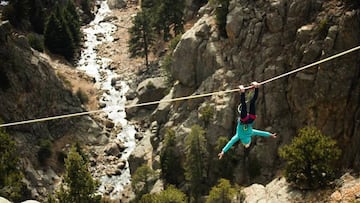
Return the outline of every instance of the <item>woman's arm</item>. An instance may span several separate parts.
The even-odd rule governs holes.
[[[218,155],[219,157],[220,160],[226,152],[240,139],[237,135],[234,135],[230,141],[229,141]]]
[[[269,137],[276,138],[277,134],[276,133],[272,133],[265,131],[264,131],[253,129],[253,135],[258,136]]]
[[[235,134],[232,138],[225,146],[222,150],[225,154],[240,138],[236,135]]]

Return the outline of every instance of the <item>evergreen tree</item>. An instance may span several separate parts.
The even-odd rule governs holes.
[[[140,5],[142,9],[148,9],[152,10],[155,9],[156,6],[158,2],[155,0],[142,0],[141,3],[141,5]]]
[[[287,161],[285,171],[285,175],[286,179],[297,187],[313,189],[328,185],[334,178],[334,174],[335,168],[333,164],[339,158],[341,151],[336,145],[336,142],[330,138],[322,134],[319,130],[314,127],[305,127],[299,131],[299,135],[293,139],[292,144],[284,146],[279,149],[279,155]]]
[[[12,25],[19,28],[20,27],[24,24],[24,21],[27,21],[29,17],[29,4],[28,0],[10,0],[9,3],[4,10],[3,15],[3,19],[7,19]]]
[[[159,35],[162,34],[165,41],[167,41],[172,38],[171,31],[173,31],[176,36],[184,32],[184,16],[185,2],[182,0],[145,0],[141,2],[141,7],[143,11],[147,13],[147,17],[153,28],[157,31]]]
[[[140,5],[143,12],[146,13],[146,17],[147,17],[149,24],[150,22],[150,27],[152,28],[153,32],[154,33],[156,33],[155,32],[157,25],[156,26],[157,22],[156,20],[157,18],[157,11],[159,3],[162,0],[142,0]],[[155,35],[155,34],[152,35],[156,36]]]
[[[138,168],[137,169],[133,175],[131,184],[134,191],[136,195],[135,202],[136,202],[141,199],[143,195],[150,192],[151,191],[151,187],[154,182],[156,178],[156,173],[150,167],[145,164],[144,164]]]
[[[150,48],[154,43],[155,37],[148,14],[148,12],[140,12],[134,17],[133,21],[133,25],[129,30],[130,38],[129,43],[128,41],[129,47],[130,57],[145,57],[145,62],[147,68],[149,66],[149,62],[148,58],[150,50]]]
[[[185,5],[183,0],[178,0],[173,2],[173,13],[171,16],[170,20],[173,25],[173,30],[175,34],[175,36],[182,34],[184,31],[184,13]]]
[[[185,5],[183,0],[161,0],[158,4],[156,13],[157,13],[155,21],[155,26],[157,30],[163,34],[163,38],[166,42],[167,41],[172,37],[170,33],[172,27],[175,34],[175,36],[179,34],[183,33],[184,29],[183,27],[184,23],[184,11]]]
[[[45,21],[46,17],[45,14],[45,10],[42,0],[29,0],[30,10],[31,15],[29,17],[30,22],[34,31],[39,34],[43,34],[44,33]]]
[[[80,24],[80,16],[78,15],[76,7],[72,0],[70,0],[64,5],[56,3],[52,13],[50,15],[45,26],[45,30],[44,37],[46,46],[52,53],[57,54],[64,56],[68,60],[72,60],[76,51],[80,44],[81,37]]]
[[[9,199],[16,202],[19,202],[25,199],[29,192],[26,188],[26,184],[22,182],[23,176],[22,172],[18,169],[18,165],[19,159],[18,154],[16,151],[16,146],[15,142],[10,137],[1,127],[0,130],[0,195]]]
[[[186,200],[187,198],[185,194],[179,190],[174,187],[175,186],[170,185],[167,189],[157,194],[147,194],[142,197],[140,201],[140,203],[184,203],[188,202]]]
[[[74,145],[70,150],[65,162],[66,173],[64,177],[64,181],[56,195],[61,203],[74,203],[72,202],[81,203],[93,203],[100,202],[100,198],[95,195],[98,186],[98,182],[94,180],[90,173],[88,169],[88,164],[76,150],[77,150]]]
[[[183,176],[184,172],[180,161],[180,155],[176,146],[176,140],[175,133],[172,129],[167,129],[165,135],[164,146],[161,153],[160,157],[161,167],[161,175],[163,179],[165,179],[166,183],[175,185],[179,185],[183,179]]]
[[[186,137],[185,142],[185,151],[186,155],[185,168],[185,176],[188,183],[190,187],[190,191],[191,195],[195,202],[199,202],[201,194],[205,191],[205,184],[207,176],[206,171],[206,161],[208,158],[208,154],[206,148],[207,143],[204,134],[204,130],[198,125],[192,126],[190,134]]]
[[[226,27],[227,15],[229,11],[228,9],[230,1],[231,0],[215,0],[216,6],[216,21],[219,31],[220,35],[223,37],[227,38]]]
[[[236,193],[236,189],[232,187],[228,179],[220,179],[217,185],[212,188],[206,201],[206,203],[231,203],[233,198],[234,197]]]
[[[80,28],[81,26],[80,17],[78,13],[75,5],[72,0],[70,1],[68,1],[66,8],[64,12],[64,19],[66,23],[67,27],[68,26],[72,36],[73,42],[76,47],[79,46],[81,39],[81,32]]]
[[[89,158],[87,154],[83,151],[81,146],[79,142],[76,142],[74,146],[75,146],[76,151],[82,158],[85,162],[89,162]]]
[[[54,53],[59,52],[61,51],[57,51],[57,47],[60,46],[61,42],[57,36],[58,33],[61,33],[61,29],[62,29],[59,19],[57,18],[55,14],[51,14],[48,20],[46,25],[46,29],[44,35],[44,41],[45,45],[49,50],[54,52]]]
[[[63,14],[58,7],[57,12],[58,14],[53,13],[51,14],[47,23],[44,35],[45,45],[52,53],[57,54],[64,56],[67,60],[71,60],[73,56],[75,51],[75,47],[73,42],[72,35],[66,23],[63,19]],[[60,18],[56,17],[60,15]]]
[[[48,139],[44,139],[40,141],[39,146],[40,147],[37,154],[38,156],[38,160],[40,164],[40,165],[45,166],[47,162],[48,158],[50,158],[52,154],[52,149],[51,151],[52,145],[52,144],[50,140]]]
[[[208,104],[207,104],[203,106],[199,109],[199,118],[202,122],[203,121],[205,127],[207,127],[210,123],[210,122],[213,118],[215,109],[213,108],[215,107]]]

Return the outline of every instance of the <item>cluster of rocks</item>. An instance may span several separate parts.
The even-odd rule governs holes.
[[[323,202],[338,203],[355,202],[360,200],[360,179],[353,176],[348,173],[346,173],[339,179],[335,181],[336,184],[335,189],[322,189],[314,191],[305,191],[294,188],[288,183],[284,177],[275,179],[266,185],[254,184],[250,186],[243,189],[242,191],[245,197],[244,201],[245,203],[262,202],[278,202],[282,203],[289,202]]]
[[[108,0],[107,3],[110,9],[121,9],[126,7],[127,3],[127,1],[125,0]]]
[[[90,147],[95,149],[96,150],[89,152],[92,156],[90,159],[91,171],[93,175],[97,178],[106,175],[110,177],[114,175],[121,175],[124,168],[125,168],[126,164],[126,160],[121,159],[122,151],[123,153],[126,148],[123,143],[121,143],[118,139],[114,138],[113,139],[109,139],[109,143],[104,146],[96,147]]]
[[[338,181],[338,186],[335,191],[330,195],[329,202],[334,203],[356,202],[360,201],[360,178],[356,178],[350,174],[346,172]]]

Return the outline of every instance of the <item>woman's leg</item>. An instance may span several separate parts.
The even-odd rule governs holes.
[[[250,102],[249,120],[249,123],[253,122],[256,118],[256,114],[255,107],[256,100],[258,96],[258,88],[255,88],[254,92],[255,91],[253,96]]]
[[[245,92],[242,92],[241,95],[241,113],[240,115],[241,121],[247,121],[243,119],[247,119],[247,107],[245,97]]]

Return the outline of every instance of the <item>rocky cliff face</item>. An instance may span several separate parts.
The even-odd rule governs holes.
[[[354,47],[360,45],[360,17],[359,12],[338,1],[292,0],[253,1],[243,0],[231,0],[227,17],[226,30],[228,38],[219,37],[214,18],[214,10],[209,4],[200,9],[200,17],[193,27],[183,35],[173,54],[172,76],[177,82],[166,98],[172,98],[196,94],[236,88],[240,84],[248,84],[252,81],[262,81]],[[261,167],[259,176],[249,178],[243,162],[237,164],[235,181],[241,184],[253,182],[268,182],[282,163],[276,154],[279,146],[289,143],[296,134],[298,129],[308,125],[314,125],[327,135],[338,140],[339,145],[343,150],[342,167],[360,170],[360,153],[358,149],[360,142],[360,86],[359,51],[342,57],[275,81],[262,86],[257,103],[257,120],[254,127],[278,133],[279,137],[275,140],[256,138],[252,141],[256,144],[250,154],[250,159],[258,162]],[[151,117],[160,124],[160,129],[157,137],[161,139],[164,134],[164,129],[169,127],[176,130],[179,143],[182,143],[192,125],[201,122],[198,111],[205,105],[210,105],[215,109],[214,118],[205,129],[208,142],[213,146],[218,136],[226,136],[230,139],[234,132],[237,114],[236,108],[239,102],[239,95],[235,93],[169,104],[161,104]],[[244,154],[239,145],[237,153],[241,158]],[[155,146],[153,157],[157,156],[159,149]],[[210,152],[215,159],[218,152]]]

